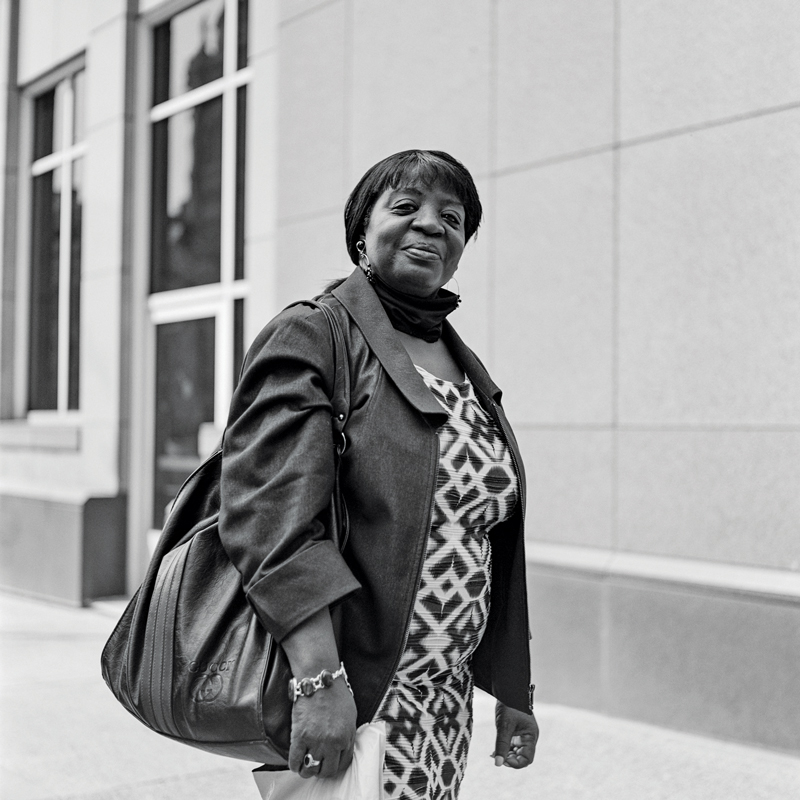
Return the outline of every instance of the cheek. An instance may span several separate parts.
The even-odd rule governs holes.
[[[382,248],[381,237],[373,231],[365,233],[365,246],[367,254],[372,262],[374,263],[379,260]]]
[[[378,229],[367,233],[365,237],[367,252],[380,261],[384,262],[390,259],[398,248],[397,237],[392,230]]]
[[[465,244],[462,242],[454,242],[450,249],[450,255],[451,261],[453,261],[457,264],[462,256],[465,249]]]

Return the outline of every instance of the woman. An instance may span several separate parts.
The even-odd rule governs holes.
[[[532,762],[538,736],[530,686],[523,530],[525,479],[516,442],[499,404],[501,392],[445,319],[460,299],[443,288],[455,274],[465,245],[476,231],[483,213],[473,179],[459,162],[444,152],[411,150],[390,156],[369,169],[351,194],[345,212],[347,249],[357,269],[322,298],[334,311],[344,332],[351,375],[351,407],[346,429],[348,445],[340,461],[341,490],[349,515],[349,537],[342,553],[327,535],[325,520],[334,482],[330,400],[334,375],[329,327],[322,312],[307,306],[289,307],[265,327],[251,347],[232,404],[223,457],[221,535],[259,619],[283,646],[296,680],[316,678],[317,691],[297,696],[293,707],[289,767],[304,776],[336,774],[350,763],[356,726],[377,719],[387,722],[387,753],[384,776],[387,797],[422,800],[457,797],[470,739],[473,683],[497,697],[496,764],[520,768]]]

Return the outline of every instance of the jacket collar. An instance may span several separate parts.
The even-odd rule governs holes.
[[[466,345],[449,322],[445,320],[443,327],[442,337],[456,359],[464,369],[478,392],[498,403],[501,401],[502,391],[492,380],[483,364],[470,348]]]
[[[345,308],[358,326],[372,350],[398,389],[412,405],[425,415],[430,415],[432,424],[442,425],[448,417],[420,376],[395,332],[377,296],[360,268],[356,267],[349,277],[332,292]],[[448,321],[444,321],[443,338],[458,362],[462,365],[478,391],[496,401],[500,400],[501,392],[491,379],[480,361],[464,343]]]

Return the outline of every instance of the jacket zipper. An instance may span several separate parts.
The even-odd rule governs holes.
[[[425,531],[425,541],[417,567],[414,584],[415,588],[414,598],[406,618],[403,642],[391,672],[391,676],[387,684],[380,694],[380,700],[370,717],[370,721],[379,710],[391,686],[393,680],[406,649],[410,633],[410,625],[413,618],[423,563],[426,555],[436,497],[436,483],[438,471],[439,451],[439,442],[438,435],[435,435],[434,484]]]
[[[520,494],[522,525],[522,533],[524,538],[525,532],[526,492],[526,488],[514,449],[511,438],[495,401],[491,400],[495,418],[499,424],[509,450],[517,477]],[[525,625],[530,642],[531,636],[529,613],[526,602],[524,610]],[[533,713],[533,699],[534,685],[529,682],[528,691],[529,712]],[[529,680],[530,682],[530,662],[529,664]]]

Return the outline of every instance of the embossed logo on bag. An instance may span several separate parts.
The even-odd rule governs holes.
[[[187,666],[188,671],[192,673],[208,673],[223,672],[231,670],[236,659],[223,660],[206,662],[195,660],[189,662]]]
[[[198,673],[198,677],[192,682],[190,689],[190,696],[193,701],[199,703],[209,703],[218,697],[222,691],[224,684],[223,674],[232,669],[236,659],[222,660],[205,662],[194,660],[188,663],[187,668],[190,673]]]
[[[213,701],[221,693],[223,685],[222,677],[218,674],[207,674],[199,676],[193,683],[190,690],[192,699],[196,702],[201,703]]]

